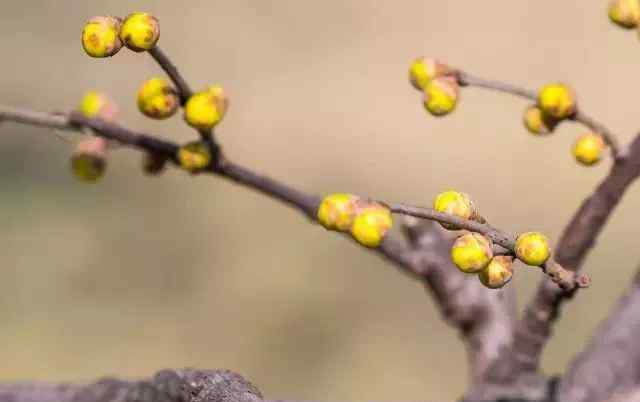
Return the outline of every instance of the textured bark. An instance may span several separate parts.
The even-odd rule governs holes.
[[[623,296],[607,319],[599,327],[588,346],[582,351],[572,363],[560,382],[558,394],[558,400],[565,402],[596,402],[605,401],[619,397],[640,384],[640,348],[638,344],[640,337],[640,271],[635,277],[630,290]],[[636,391],[634,400],[640,400]]]
[[[258,389],[238,374],[225,370],[200,371],[189,369],[182,370],[164,370],[157,373],[149,380],[137,381],[126,381],[113,378],[106,378],[87,385],[31,383],[0,384],[0,402],[7,402],[258,402],[262,400],[262,395]]]

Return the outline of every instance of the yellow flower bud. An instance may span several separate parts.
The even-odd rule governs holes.
[[[635,28],[640,20],[640,0],[612,0],[609,5],[608,16],[612,22],[624,28]]]
[[[358,211],[351,227],[351,233],[355,240],[365,247],[378,247],[392,226],[393,222],[392,216],[390,210],[386,207],[380,204],[373,202],[368,202],[358,206]]]
[[[454,215],[463,219],[475,219],[478,215],[475,206],[466,193],[449,190],[441,193],[437,195],[433,202],[433,209],[439,212]],[[452,230],[456,230],[456,226],[451,224],[441,223],[444,228]]]
[[[176,91],[167,79],[157,77],[148,80],[143,83],[139,89],[137,97],[137,104],[139,111],[148,117],[156,119],[165,119],[173,115],[179,107],[179,98]]]
[[[448,66],[434,59],[430,58],[420,57],[413,61],[409,70],[409,80],[414,87],[419,90],[424,90],[428,82],[437,77],[452,74],[454,71]]]
[[[180,147],[178,151],[177,158],[179,163],[182,168],[192,173],[194,173],[203,170],[208,167],[211,162],[211,153],[207,144],[203,142],[198,141],[186,144]]]
[[[587,133],[579,137],[575,143],[572,151],[575,158],[581,164],[588,166],[592,166],[599,162],[606,147],[606,145],[603,139],[600,135],[592,133]]]
[[[107,140],[100,137],[90,137],[82,140],[78,143],[74,152],[71,158],[71,166],[72,172],[77,179],[89,183],[94,183],[103,177],[106,170],[107,162],[106,158],[107,154]]]
[[[493,257],[492,244],[490,239],[478,233],[471,232],[459,237],[454,243],[451,250],[451,257],[453,262],[462,272],[469,273],[477,273],[484,269],[489,263]]]
[[[155,46],[160,36],[160,30],[157,18],[147,13],[141,12],[135,12],[127,16],[122,23],[119,36],[126,47],[136,52],[140,52],[148,50]]]
[[[88,55],[92,57],[99,58],[110,57],[116,54],[122,48],[122,43],[118,35],[120,27],[120,19],[108,16],[97,16],[90,19],[85,25],[82,32],[81,40],[83,48]]]
[[[424,90],[424,108],[430,113],[435,116],[442,116],[452,112],[455,108],[458,100],[459,86],[455,78],[447,76],[433,78],[427,83]]]
[[[536,266],[540,266],[544,264],[550,256],[550,250],[547,237],[546,236],[538,232],[527,232],[519,235],[517,238],[515,248],[516,257],[528,265]]]
[[[95,91],[88,91],[82,99],[79,106],[79,110],[86,118],[100,118],[106,120],[113,120],[117,113],[117,107],[114,101],[106,94]]]
[[[325,228],[329,230],[348,231],[351,227],[355,217],[357,204],[359,197],[349,194],[337,193],[328,195],[322,200],[317,212],[317,219]]]
[[[158,154],[145,152],[143,155],[143,160],[142,165],[144,173],[151,176],[159,175],[164,170],[166,166],[167,158]]]
[[[525,111],[523,120],[526,128],[531,134],[539,135],[550,134],[555,128],[559,122],[558,120],[542,111],[537,105],[530,105]]]
[[[189,98],[185,106],[185,120],[188,124],[197,129],[209,130],[218,124],[223,118],[226,113],[228,105],[228,101],[222,88],[218,86],[211,86],[205,91],[197,93]]]
[[[548,84],[541,89],[538,95],[538,105],[545,114],[557,119],[564,119],[573,115],[576,110],[576,97],[574,91],[566,85],[558,83]]]
[[[495,256],[485,268],[478,275],[479,279],[483,285],[489,288],[494,289],[500,288],[507,284],[512,279],[513,273],[513,269],[512,265],[513,261],[513,257],[509,256]]]

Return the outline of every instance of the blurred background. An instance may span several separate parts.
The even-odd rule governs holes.
[[[80,47],[81,26],[93,15],[150,11],[161,20],[161,45],[196,89],[217,82],[226,88],[233,103],[217,135],[231,159],[313,193],[347,191],[386,200],[429,205],[436,192],[453,187],[470,193],[493,224],[510,231],[542,230],[555,241],[572,213],[608,170],[609,160],[593,168],[578,167],[568,151],[583,129],[567,123],[549,138],[532,138],[521,125],[525,101],[477,89],[463,89],[457,112],[443,119],[432,118],[422,109],[420,96],[407,82],[407,67],[417,55],[433,56],[477,74],[535,88],[549,81],[567,81],[578,91],[582,108],[611,127],[626,143],[638,128],[635,97],[639,87],[640,44],[635,31],[625,32],[608,24],[605,0],[481,1],[248,1],[146,1],[104,0],[99,2],[29,0],[3,3],[0,18],[0,103],[43,110],[73,109],[87,89],[106,90],[120,103],[122,123],[182,142],[195,138],[178,116],[166,122],[147,121],[135,109],[135,92],[142,81],[162,73],[149,56],[124,50],[110,60],[88,58]],[[253,380],[269,398],[358,401],[377,400],[454,400],[466,387],[466,357],[456,332],[445,325],[422,287],[373,254],[311,224],[289,208],[219,178],[189,176],[175,169],[153,180],[141,175],[139,154],[125,149],[113,155],[106,178],[98,185],[79,184],[69,173],[70,146],[45,130],[6,123],[0,131],[0,380],[30,379],[83,381],[106,375],[142,377],[166,367],[229,368]],[[629,191],[586,263],[594,285],[568,306],[544,357],[544,370],[551,374],[562,370],[618,298],[639,262],[637,216],[640,186]],[[514,277],[521,304],[529,298],[541,275],[522,266]]]

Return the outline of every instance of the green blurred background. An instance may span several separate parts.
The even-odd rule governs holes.
[[[535,88],[548,81],[565,80],[577,88],[583,108],[608,124],[627,142],[638,128],[636,95],[639,87],[640,44],[634,32],[624,32],[608,24],[605,0],[472,1],[211,1],[3,1],[0,17],[0,103],[46,110],[73,109],[87,88],[109,91],[122,107],[121,122],[182,142],[195,137],[178,116],[164,123],[145,120],[135,109],[135,93],[141,81],[161,72],[149,57],[124,50],[108,61],[85,57],[79,40],[83,22],[93,15],[151,11],[161,20],[161,44],[196,89],[217,81],[231,96],[231,110],[217,131],[230,158],[313,193],[348,191],[382,199],[428,205],[437,191],[453,187],[470,193],[493,224],[514,232],[531,229],[547,232],[554,241],[577,206],[607,171],[610,161],[589,169],[578,167],[568,152],[581,127],[566,124],[550,139],[531,138],[520,124],[524,101],[476,89],[464,89],[457,113],[440,120],[427,115],[406,79],[409,62],[418,55],[432,55],[475,73]],[[328,400],[453,400],[466,386],[466,360],[457,333],[444,324],[424,289],[378,257],[308,222],[289,208],[218,178],[189,176],[176,170],[154,180],[140,174],[140,154],[126,150],[115,153],[102,184],[87,187],[69,176],[69,145],[42,129],[3,124],[0,135],[0,379],[85,380],[112,374],[141,378],[163,367],[231,368],[251,378],[269,398]],[[594,285],[569,305],[543,360],[545,372],[559,372],[582,346],[625,287],[640,258],[637,236],[640,189],[636,186],[626,196],[586,264]],[[521,302],[526,301],[540,278],[539,272],[521,267],[514,280]]]

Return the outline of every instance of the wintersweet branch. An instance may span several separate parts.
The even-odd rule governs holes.
[[[411,216],[418,218],[435,221],[485,235],[489,238],[496,244],[504,248],[512,255],[516,255],[516,238],[487,224],[466,219],[462,219],[454,215],[439,212],[433,209],[410,206],[402,204],[391,204],[390,208],[392,212]],[[558,284],[561,289],[569,291],[579,288],[589,287],[589,278],[585,275],[579,275],[565,269],[551,258],[540,267],[544,273],[548,275],[553,282]]]
[[[0,106],[0,118],[24,124],[77,131],[84,127],[89,128],[99,136],[115,141],[121,144],[161,156],[177,164],[180,146],[152,135],[133,131],[111,122],[100,119],[84,117],[81,113],[73,112],[67,115],[57,115]],[[219,175],[261,192],[298,209],[311,219],[316,221],[320,198],[300,191],[271,178],[256,173],[229,160],[221,153],[217,164],[213,164],[203,172]],[[399,204],[390,206],[392,212],[435,221],[459,227],[488,236],[492,241],[514,253],[515,239],[511,236],[499,231],[487,224],[460,218],[454,215],[440,212],[426,208],[419,208]],[[588,283],[585,277],[573,275],[550,260],[542,266],[543,271],[553,279],[561,288],[570,290],[579,287],[584,287]],[[379,247],[380,252],[392,261],[402,264],[408,263],[405,256],[396,255],[399,251],[389,245],[390,239],[386,239]]]

